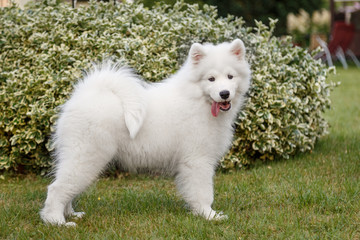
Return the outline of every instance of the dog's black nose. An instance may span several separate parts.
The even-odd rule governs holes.
[[[230,93],[228,90],[224,90],[219,93],[219,94],[222,99],[226,100],[228,97],[229,99]]]

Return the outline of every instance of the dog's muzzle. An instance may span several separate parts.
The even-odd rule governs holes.
[[[231,109],[231,102],[229,101],[219,102],[213,101],[211,108],[212,115],[215,117],[217,117],[219,113],[220,110],[225,111],[227,111]]]

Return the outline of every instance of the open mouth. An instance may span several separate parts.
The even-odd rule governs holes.
[[[231,109],[231,103],[230,101],[218,102],[213,101],[212,105],[211,110],[213,116],[216,117],[218,116],[220,110],[225,111],[227,111]]]

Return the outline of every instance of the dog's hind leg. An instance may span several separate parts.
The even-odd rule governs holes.
[[[76,223],[67,223],[65,217],[70,215],[80,217],[85,214],[80,212],[74,212],[71,203],[74,198],[82,192],[94,181],[95,181],[100,173],[111,160],[115,152],[115,148],[112,148],[109,152],[109,144],[104,147],[95,147],[91,149],[89,148],[81,154],[74,155],[74,148],[72,154],[68,154],[67,157],[72,156],[71,158],[62,159],[57,166],[56,176],[55,180],[48,188],[48,193],[44,208],[41,211],[41,218],[47,223],[53,224],[74,226]]]
[[[73,214],[74,212],[71,205],[71,202],[76,195],[82,192],[81,189],[73,184],[65,183],[61,179],[57,180],[48,187],[48,193],[44,208],[41,211],[41,218],[47,223],[59,225],[63,225],[74,226],[75,224],[71,222],[69,223],[66,222],[65,217]]]
[[[65,207],[65,211],[64,213],[65,217],[69,217],[82,218],[85,214],[85,212],[75,212],[72,205],[72,201],[70,201]]]
[[[65,216],[71,216],[75,215],[79,217],[85,213],[76,213],[73,209],[71,203],[74,198],[82,192],[96,179],[99,174],[104,168],[107,165],[105,164],[96,170],[95,171],[94,167],[91,173],[87,170],[83,169],[71,169],[70,172],[64,173],[59,174],[56,179],[48,188],[48,193],[45,205],[41,212],[41,216],[44,221],[51,224],[64,225],[62,224],[72,225],[76,225],[72,223],[66,223]]]
[[[63,194],[61,186],[60,187],[55,180],[55,182],[48,187],[47,199],[46,199],[44,208],[41,210],[40,215],[44,222],[52,224],[62,225],[66,223],[64,213],[65,206],[67,201],[69,197]]]

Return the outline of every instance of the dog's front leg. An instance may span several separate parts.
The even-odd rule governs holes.
[[[175,181],[176,181],[176,185],[179,192],[185,200],[188,203],[194,214],[202,216],[209,220],[215,219],[216,220],[226,219],[228,216],[215,212],[211,207],[214,198],[213,187],[213,179],[215,171],[214,166],[205,163],[200,161],[194,162],[188,162],[179,166]]]

